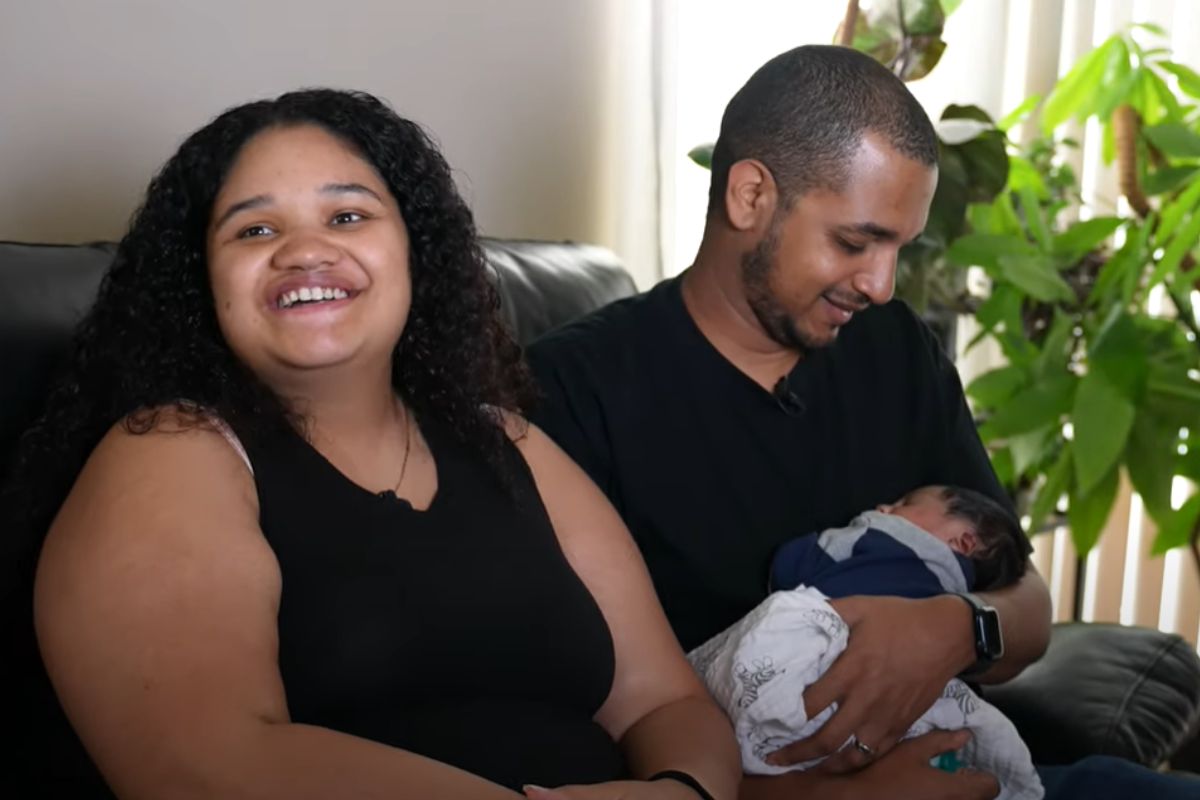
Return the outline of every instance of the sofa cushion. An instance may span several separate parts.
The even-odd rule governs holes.
[[[1200,660],[1194,648],[1179,636],[1147,628],[1097,623],[1064,623],[1053,626],[1050,646],[1044,658],[1004,685],[985,687],[984,695],[1014,722],[1038,764],[1066,764],[1094,754],[1120,756],[1154,768],[1164,762],[1184,743],[1200,721]]]

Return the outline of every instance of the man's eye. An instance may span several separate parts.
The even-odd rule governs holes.
[[[855,244],[839,237],[838,236],[835,240],[839,247],[849,254],[854,255],[859,254],[865,251],[865,246]]]
[[[240,239],[255,238],[268,235],[273,231],[268,226],[259,224],[250,226],[242,230],[236,235]]]
[[[338,225],[360,222],[366,219],[365,215],[351,211],[344,211],[334,215],[332,222]]]

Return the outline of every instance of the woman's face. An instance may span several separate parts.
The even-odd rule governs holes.
[[[317,126],[270,128],[252,138],[241,151],[215,201],[207,237],[208,270],[220,329],[235,355],[269,385],[281,389],[333,368],[354,365],[390,372],[391,353],[402,332],[411,304],[408,236],[397,202],[373,167],[339,139]]]

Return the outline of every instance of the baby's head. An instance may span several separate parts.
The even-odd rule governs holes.
[[[894,503],[879,505],[878,511],[903,518],[947,544],[951,549],[974,561],[976,576],[974,589],[983,590],[1000,588],[1015,583],[1025,572],[1026,557],[1019,544],[1024,534],[1016,518],[997,502],[979,492],[964,488],[948,486],[925,486],[912,491]]]

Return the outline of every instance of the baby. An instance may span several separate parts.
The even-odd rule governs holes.
[[[1016,519],[995,501],[977,492],[957,487],[927,486],[912,491],[899,500],[859,515],[848,526],[792,539],[779,548],[770,566],[769,585],[772,594],[739,622],[690,653],[688,658],[734,722],[742,753],[743,768],[751,774],[773,774],[814,766],[816,761],[781,768],[764,760],[778,748],[813,734],[837,710],[832,706],[810,716],[803,702],[803,691],[823,674],[845,648],[850,630],[826,600],[853,595],[885,595],[922,598],[944,593],[998,589],[1018,581],[1027,563],[1020,542],[1024,535]],[[1028,751],[1009,721],[956,678],[906,734],[911,737],[936,729],[969,728],[974,735],[958,756],[963,764],[986,770],[998,778],[1004,800],[1036,800],[1044,795]]]

